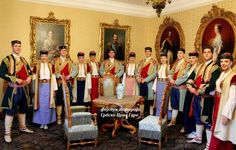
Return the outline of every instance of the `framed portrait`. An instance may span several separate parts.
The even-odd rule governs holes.
[[[201,19],[201,23],[199,28],[197,34],[195,41],[195,48],[199,51],[201,59],[202,59],[202,50],[204,46],[212,46],[214,50],[213,55],[213,59],[217,60],[217,57],[221,54],[226,52],[230,52],[234,57],[235,59],[236,55],[236,45],[235,47],[236,39],[235,37],[236,33],[236,28],[235,30],[236,24],[236,15],[233,13],[229,11],[223,11],[225,10],[217,7],[218,6],[213,5],[211,10]]]
[[[122,62],[126,62],[129,51],[130,45],[130,26],[124,25],[119,25],[119,21],[116,19],[113,24],[101,23],[100,24],[100,60],[102,61],[109,58],[108,53],[110,49],[112,49],[116,52],[115,57],[116,59]]]
[[[185,41],[183,31],[179,23],[175,21],[171,18],[170,17],[166,17],[163,22],[159,27],[159,30],[156,37],[155,47],[156,51],[156,56],[158,61],[160,61],[160,53],[167,53],[168,61],[168,62],[170,65],[174,63],[177,57],[177,50],[180,48],[184,48],[185,45]]]
[[[66,45],[69,50],[70,44],[70,20],[64,19],[56,19],[53,12],[50,12],[48,17],[47,18],[43,18],[31,16],[30,19],[31,31],[30,35],[31,51],[30,62],[31,66],[34,66],[39,58],[40,50],[44,50],[48,51],[48,56],[50,61],[52,61],[57,57],[59,56],[59,47],[63,45]]]

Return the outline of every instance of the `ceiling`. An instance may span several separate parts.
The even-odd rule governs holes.
[[[156,17],[156,15],[155,11],[151,6],[147,6],[145,2],[145,0],[20,0],[22,1],[34,3],[38,3],[52,5],[67,7],[86,9],[91,10],[103,12],[107,12],[111,13],[122,14],[132,16],[144,17],[149,18]],[[163,11],[161,15],[164,15],[182,11],[202,6],[215,3],[224,0],[172,0],[172,4],[166,4],[166,8]]]

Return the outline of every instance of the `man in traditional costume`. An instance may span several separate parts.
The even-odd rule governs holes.
[[[78,52],[77,56],[79,61],[76,65],[77,75],[74,82],[73,93],[73,100],[72,102],[76,105],[81,105],[90,106],[89,102],[91,102],[90,94],[91,88],[91,75],[88,71],[88,66],[84,59],[84,55],[86,55],[82,52]]]
[[[18,113],[18,116],[20,128],[20,132],[33,133],[33,131],[27,128],[26,125],[26,115],[27,107],[31,105],[30,93],[30,89],[28,84],[31,82],[32,74],[32,70],[31,72],[30,67],[25,59],[21,55],[20,57],[21,47],[21,41],[17,40],[15,40],[11,42],[12,50],[12,54],[4,58],[1,64],[0,69],[0,77],[7,81],[8,82],[8,86],[5,93],[3,98],[2,105],[1,105],[5,113],[5,133],[4,138],[5,142],[9,143],[12,142],[11,133],[11,129],[14,115]]]
[[[73,94],[72,96],[72,83],[73,79],[76,75],[76,68],[73,62],[70,58],[68,54],[68,51],[66,46],[60,46],[60,57],[58,57],[55,61],[55,70],[58,86],[58,90],[56,94],[56,106],[57,120],[57,124],[61,124],[62,107],[64,104],[62,86],[62,78],[65,78],[67,85],[69,89],[70,97],[70,101],[72,105]]]
[[[135,62],[136,54],[134,52],[130,52],[129,57],[129,61],[125,66],[125,72],[123,76],[122,84],[123,84],[125,88],[125,92],[124,94],[129,96],[134,95],[139,95],[139,89],[138,84],[136,78],[138,74],[138,66]]]
[[[154,103],[154,107],[157,108],[155,114],[157,116],[161,115],[160,114],[160,110],[161,108],[160,106],[162,103],[163,97],[168,98],[168,89],[167,89],[169,84],[168,75],[170,69],[170,65],[168,63],[168,58],[167,53],[161,53],[160,56],[160,60],[161,64],[158,66],[157,77],[156,77],[152,88],[155,94]],[[166,90],[166,91],[164,94],[163,92]]]
[[[216,83],[215,104],[214,102],[213,124],[212,129],[213,127],[213,134],[210,145],[210,150],[223,150],[221,149],[230,150],[234,150],[236,146],[236,135],[235,137],[236,129],[236,71],[233,71],[231,67],[232,67],[233,58],[231,54],[229,53],[223,53],[219,58],[222,72],[219,78],[217,79]]]
[[[186,134],[187,138],[191,138],[192,135],[195,135],[195,121],[193,116],[191,107],[192,105],[193,98],[193,94],[188,90],[185,97],[183,113],[183,124],[184,126],[181,131],[183,134],[183,132]],[[199,65],[199,54],[195,51],[193,51],[188,54],[189,56],[189,60],[188,58],[189,63],[187,66],[185,73],[186,74],[182,77],[182,81],[180,80],[178,81],[185,82],[186,82],[187,89],[189,87],[187,79],[193,78],[195,77],[191,77],[195,75],[194,70],[196,70]]]
[[[150,110],[150,103],[153,102],[154,98],[154,94],[152,88],[154,80],[156,76],[157,64],[155,60],[151,57],[152,52],[152,48],[150,47],[145,47],[145,56],[146,58],[142,60],[141,61],[139,65],[137,80],[139,84],[140,90],[140,96],[143,96],[145,100],[144,103],[144,115],[146,116],[149,114],[153,114],[153,109],[151,108]]]
[[[217,64],[213,61],[213,48],[208,46],[203,48],[203,54],[204,62],[198,66],[200,67],[196,70],[194,80],[189,80],[188,82],[191,86],[188,87],[189,91],[194,94],[193,108],[194,112],[194,117],[196,124],[196,134],[192,140],[186,141],[189,143],[202,143],[202,136],[204,128],[204,122],[206,126],[207,147],[206,145],[206,149],[209,145],[212,133],[211,130],[212,118],[212,114],[214,103],[214,99],[213,95],[214,93],[216,80],[217,80],[220,74],[220,69]]]
[[[117,78],[119,78],[123,75],[124,71],[124,67],[123,66],[119,61],[115,59],[115,51],[114,49],[110,49],[108,54],[109,56],[110,57],[102,62],[102,63],[99,71],[101,76],[103,76],[107,74],[109,74],[113,75]]]
[[[90,71],[91,77],[91,93],[90,93],[92,104],[92,113],[96,113],[96,107],[93,106],[93,100],[99,97],[99,90],[98,92],[99,86],[99,71],[100,63],[98,62],[96,62],[96,53],[95,51],[91,51],[89,54],[90,58],[90,61],[88,63],[88,67],[87,69],[89,73]]]
[[[188,63],[185,58],[185,49],[181,48],[177,50],[177,59],[170,71],[168,78],[172,86],[170,93],[171,100],[172,114],[170,124],[169,122],[168,126],[172,126],[176,124],[176,120],[178,115],[178,111],[183,112],[183,109],[186,92],[186,87],[185,83],[187,78],[182,78],[185,74],[185,73]]]
[[[54,97],[57,89],[57,85],[54,66],[50,63],[48,61],[48,51],[40,51],[41,62],[40,60],[35,67],[33,72],[34,74],[33,78],[35,79],[35,86],[34,105],[34,109],[33,122],[42,125],[39,127],[45,129],[49,129],[47,125],[56,121],[55,105],[55,101]]]

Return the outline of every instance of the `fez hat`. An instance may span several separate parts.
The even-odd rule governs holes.
[[[41,50],[40,53],[40,55],[48,55],[48,51],[44,50]]]
[[[180,48],[176,51],[178,52],[179,51],[183,51],[181,52],[185,53],[185,49],[184,48]]]
[[[67,47],[63,45],[64,46],[60,46],[59,48],[60,50],[63,49],[67,49]]]
[[[82,52],[78,52],[77,56],[80,57],[80,56],[84,56],[85,54]]]
[[[194,56],[199,57],[199,55],[196,51],[192,51],[191,53],[190,51],[188,55],[190,56]]]
[[[202,51],[204,51],[206,49],[210,49],[213,54],[213,52],[214,48],[212,46],[208,45],[207,45],[203,47]]]
[[[96,56],[96,52],[94,51],[90,51],[89,56]]]
[[[17,44],[21,44],[21,41],[19,40],[13,40],[12,42],[11,40],[11,45]]]
[[[161,55],[159,56],[163,56],[167,57],[167,53],[163,52],[159,54]]]
[[[135,52],[130,52],[129,55],[129,57],[136,57],[136,56]]]
[[[222,54],[221,54],[219,58],[220,59],[231,59],[229,60],[233,61],[233,57],[231,53],[227,52]]]
[[[145,47],[145,51],[148,50],[150,50],[152,53],[152,48],[150,47]]]

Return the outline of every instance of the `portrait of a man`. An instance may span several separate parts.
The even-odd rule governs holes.
[[[103,61],[109,58],[108,53],[111,49],[112,50],[115,52],[115,58],[123,63],[124,63],[128,60],[127,59],[129,53],[130,43],[130,29],[131,27],[127,25],[119,25],[119,23],[118,19],[115,19],[113,24],[101,23],[100,24],[100,52],[101,50],[100,60]]]
[[[177,50],[180,48],[185,48],[185,38],[182,27],[181,27],[180,23],[179,23],[172,18],[170,17],[166,17],[163,21],[163,22],[159,27],[159,28],[158,32],[156,36],[155,46],[156,52],[156,56],[158,61],[161,62],[160,58],[160,54],[162,53],[166,53],[167,55],[168,60],[168,64],[173,65],[177,57]]]
[[[107,59],[108,57],[108,53],[110,49],[113,49],[115,51],[116,55],[116,59],[119,60],[124,61],[125,59],[125,30],[108,29],[106,29],[105,32],[105,40],[106,46],[105,48],[104,59]]]
[[[170,26],[168,27],[164,30],[162,35],[161,38],[161,43],[160,41],[161,45],[160,50],[162,53],[166,53],[167,55],[168,60],[168,64],[172,64],[176,59],[177,55],[177,51],[180,47],[180,38],[178,32],[174,27]]]

